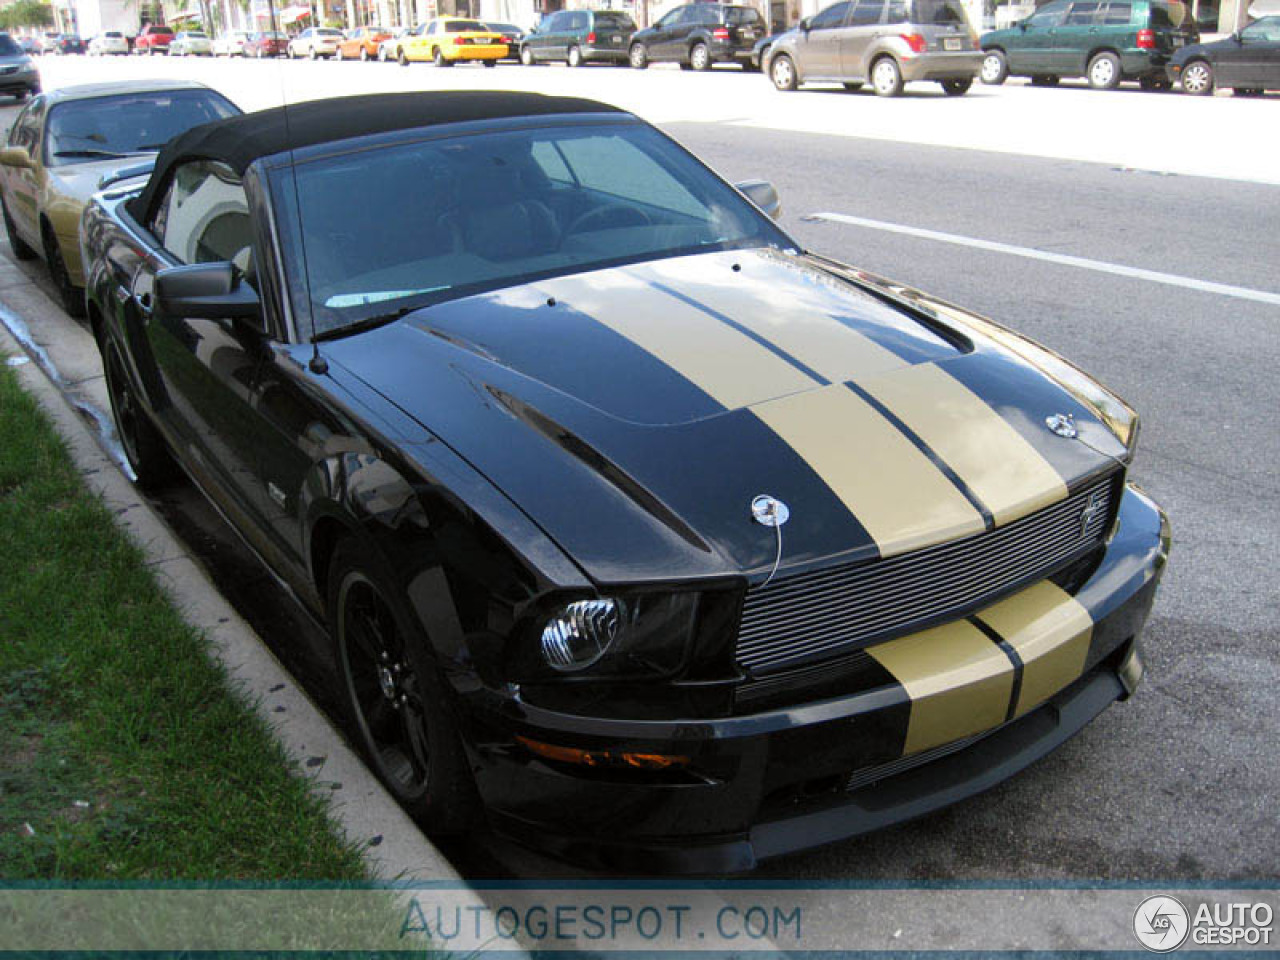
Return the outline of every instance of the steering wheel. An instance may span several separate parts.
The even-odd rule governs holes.
[[[608,203],[594,208],[575,218],[565,231],[566,236],[579,233],[611,228],[620,228],[632,226],[648,226],[652,224],[651,218],[643,211],[635,207],[621,203]]]

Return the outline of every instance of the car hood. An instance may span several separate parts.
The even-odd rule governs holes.
[[[778,531],[752,520],[752,501],[763,494],[781,499],[790,511],[780,542],[784,568],[899,554],[1004,524],[1066,497],[1068,487],[1124,454],[1124,448],[1090,410],[1027,361],[930,314],[895,308],[805,256],[755,250],[710,253],[560,277],[432,306],[376,330],[326,344],[325,354],[447,443],[516,503],[599,583],[638,582],[733,575],[766,576],[779,555]],[[1085,443],[1055,436],[1045,424],[1055,413],[1073,416]]]

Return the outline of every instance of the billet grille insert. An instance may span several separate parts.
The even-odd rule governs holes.
[[[980,602],[1016,585],[1046,577],[1103,541],[1112,515],[1116,481],[1114,474],[1088,484],[1058,503],[998,529],[888,559],[828,568],[780,579],[766,587],[750,590],[745,598],[736,647],[737,663],[751,674],[769,673],[823,656],[850,651],[924,623],[967,614]]]

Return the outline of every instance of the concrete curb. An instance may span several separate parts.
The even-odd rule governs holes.
[[[89,490],[100,497],[125,532],[144,553],[159,582],[186,621],[207,638],[211,655],[225,667],[233,685],[269,726],[315,794],[331,801],[331,816],[348,839],[363,845],[363,859],[375,879],[442,883],[469,891],[469,886],[399,806],[261,640],[217,591],[204,569],[123,475],[118,452],[105,450],[101,436],[87,426],[87,418],[107,427],[111,424],[100,365],[91,333],[65,315],[19,267],[0,257],[0,350],[15,356],[26,355],[32,362],[14,368],[22,384],[38,401],[60,433]],[[472,892],[476,908],[484,903]]]

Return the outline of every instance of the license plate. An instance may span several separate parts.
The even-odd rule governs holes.
[[[945,38],[943,44],[944,50],[951,51],[957,51],[962,49],[962,41],[958,38]]]
[[[621,45],[623,38],[620,36],[614,36],[612,39],[612,43],[615,45]]]
[[[1185,39],[1181,37],[1173,37],[1173,47],[1181,47],[1185,45]]]
[[[751,40],[755,39],[755,34],[754,30],[742,30],[741,35],[744,40]]]

